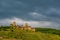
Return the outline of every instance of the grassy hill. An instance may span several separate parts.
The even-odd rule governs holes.
[[[0,27],[0,40],[60,40],[60,34],[59,36],[60,33],[58,33],[59,31],[60,30],[46,28],[36,28],[36,32],[34,32],[28,31],[28,32],[24,30],[16,30],[12,31],[11,32],[10,27]]]
[[[36,28],[36,32],[40,32],[45,33],[53,34],[60,35],[60,30],[49,28]]]

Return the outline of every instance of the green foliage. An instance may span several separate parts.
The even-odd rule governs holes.
[[[60,30],[49,28],[36,28],[36,32],[40,32],[52,34],[60,35]]]
[[[20,30],[12,28],[11,30],[10,26],[4,26],[6,27],[2,26],[4,27],[0,27],[0,40],[60,40],[60,35],[59,37],[60,33],[60,30],[53,29],[47,28],[36,28],[36,32],[32,32],[29,30]],[[12,32],[12,30],[13,30],[13,31]]]
[[[1,26],[0,28],[0,32],[2,30],[6,31],[11,27],[9,26]]]

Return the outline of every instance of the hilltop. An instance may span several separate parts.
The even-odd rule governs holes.
[[[11,31],[9,26],[3,26],[3,27],[0,27],[0,40],[60,40],[60,37],[59,34],[58,35],[56,31],[60,31],[55,29],[49,29],[49,28],[36,28],[36,32],[32,32],[33,31],[19,30],[19,31],[14,29],[13,31]],[[53,34],[53,31],[55,31],[56,34]],[[54,30],[52,31],[52,30]],[[52,32],[52,33],[51,32]]]

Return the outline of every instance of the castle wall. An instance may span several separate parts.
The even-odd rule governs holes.
[[[28,26],[27,22],[24,26],[22,26],[16,25],[16,24],[15,20],[11,25],[13,28],[21,30],[30,30],[34,32],[35,32],[35,28],[31,28],[31,26]]]

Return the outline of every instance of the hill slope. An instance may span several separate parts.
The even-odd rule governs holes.
[[[38,32],[18,32],[20,33],[16,32],[14,32],[4,31],[6,32],[0,31],[0,40],[14,40],[12,39],[17,40],[60,40],[60,36],[58,35],[53,34],[49,34]]]
[[[53,34],[53,32],[58,33],[56,31],[60,32],[58,30],[52,29],[41,29],[43,28],[36,29],[36,32],[34,32],[28,31],[28,32],[25,30],[15,30],[15,28],[12,32],[9,27],[1,27],[0,30],[0,40],[60,40],[60,36],[56,34]],[[52,33],[51,34],[51,32],[52,32]],[[60,33],[59,32],[59,34],[60,34]]]

